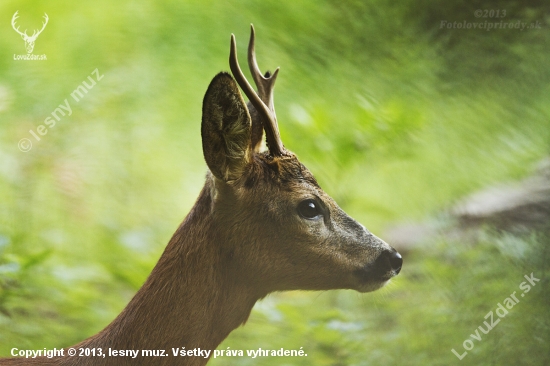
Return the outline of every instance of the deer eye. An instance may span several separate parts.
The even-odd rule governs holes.
[[[298,208],[298,212],[303,218],[310,219],[314,219],[323,215],[319,205],[317,204],[315,200],[311,199],[307,199],[299,203]]]

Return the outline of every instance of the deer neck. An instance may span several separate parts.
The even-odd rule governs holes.
[[[208,180],[193,208],[172,238],[146,282],[119,316],[100,333],[82,343],[88,347],[110,347],[114,349],[163,349],[171,353],[171,348],[214,350],[232,330],[245,323],[256,301],[266,295],[256,293],[251,287],[244,284],[240,280],[237,266],[231,263],[232,254],[223,254],[224,238],[219,237],[211,213],[212,201],[211,184]],[[165,358],[174,362],[171,356]]]

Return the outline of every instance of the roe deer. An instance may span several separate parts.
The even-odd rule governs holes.
[[[255,58],[255,34],[252,26],[248,52],[248,63],[258,91],[254,92],[238,65],[235,38],[231,36],[230,67],[235,78],[224,72],[218,73],[211,82],[204,97],[201,133],[204,157],[209,169],[204,186],[193,208],[176,231],[149,277],[120,315],[102,331],[71,348],[100,350],[104,356],[70,357],[67,352],[61,357],[31,359],[13,358],[0,361],[2,365],[52,364],[59,365],[205,365],[211,353],[228,335],[232,330],[245,323],[255,303],[273,291],[348,289],[367,292],[380,288],[401,271],[402,259],[399,253],[350,217],[321,189],[313,176],[281,142],[273,102],[273,88],[278,72],[261,74]],[[174,356],[172,352],[183,348],[187,350],[201,349],[200,356]],[[165,350],[165,356],[144,356],[140,350]],[[138,350],[138,356],[113,356],[113,350],[119,351]],[[265,131],[268,151],[260,152],[263,131]],[[251,101],[247,105],[241,95],[237,82]]]

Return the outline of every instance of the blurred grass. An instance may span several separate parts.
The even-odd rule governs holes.
[[[550,144],[549,6],[543,2],[452,2],[443,7],[434,1],[374,2],[303,1],[299,2],[245,1],[240,3],[148,1],[144,2],[5,1],[1,3],[0,77],[0,355],[8,355],[11,347],[34,348],[69,346],[100,330],[122,309],[147,276],[170,237],[192,205],[202,185],[205,170],[200,143],[200,114],[203,95],[213,75],[227,69],[229,34],[236,34],[240,56],[245,54],[250,22],[256,26],[258,62],[263,69],[282,66],[276,93],[276,105],[283,141],[316,176],[323,187],[345,210],[377,234],[395,221],[420,220],[441,211],[464,195],[480,187],[525,176],[541,158],[548,155]],[[496,233],[474,249],[461,243],[433,242],[428,251],[405,258],[404,270],[388,289],[366,296],[347,291],[275,294],[258,304],[247,326],[234,332],[222,346],[237,349],[305,347],[309,358],[284,360],[289,364],[344,365],[381,364],[448,364],[456,361],[450,349],[458,349],[487,312],[517,287],[524,273],[543,273],[546,279],[466,357],[473,363],[546,364],[549,356],[540,343],[549,342],[546,263],[536,262],[538,250],[547,253],[545,236],[509,239],[515,245],[533,248],[525,258],[503,258]],[[475,9],[507,9],[509,21],[541,22],[542,29],[481,31],[439,28],[441,20],[476,22]],[[46,11],[51,22],[37,40],[34,54],[47,54],[48,61],[13,61],[13,54],[25,53],[22,40],[8,24],[17,9],[21,28],[35,29]],[[63,118],[38,142],[29,135],[68,97],[74,113]],[[103,77],[79,103],[70,99],[70,95],[96,68]],[[16,148],[21,137],[33,140],[33,149],[25,154]],[[239,364],[281,364],[279,359],[239,360]],[[234,363],[231,359],[218,359],[212,364]]]
[[[550,298],[548,291],[548,237],[534,235],[520,239],[514,237],[509,245],[524,247],[524,254],[519,257],[506,252],[505,235],[488,232],[485,240],[475,246],[443,240],[433,242],[428,253],[414,254],[408,258],[407,271],[399,281],[393,281],[389,287],[367,296],[343,291],[315,294],[305,297],[295,293],[280,295],[278,300],[269,298],[258,305],[246,326],[235,331],[218,349],[246,349],[297,349],[302,346],[309,357],[288,359],[248,358],[239,359],[238,365],[274,364],[311,365],[440,365],[459,364],[459,359],[451,352],[452,348],[459,354],[464,354],[463,342],[470,338],[475,346],[461,361],[467,364],[492,365],[546,365],[550,360],[550,355],[545,345],[550,335],[550,320],[547,315]],[[495,313],[497,306],[514,292],[519,301],[502,319]],[[531,273],[540,281],[523,297],[519,286]],[[480,342],[470,337],[480,325],[487,330],[484,320],[496,326],[487,334],[477,330],[482,337]],[[227,357],[214,360],[215,365],[234,365],[235,359]],[[495,319],[484,318],[491,310]]]

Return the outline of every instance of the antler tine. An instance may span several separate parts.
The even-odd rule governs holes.
[[[19,27],[16,27],[16,21],[19,17],[18,15],[18,11],[16,11],[12,18],[12,19],[11,23],[13,28],[18,34],[23,35],[25,34],[26,36],[26,29],[24,33],[20,31],[19,32]]]
[[[256,93],[244,75],[238,63],[235,37],[232,33],[231,38],[230,56],[229,61],[231,70],[237,82],[262,118],[264,130],[266,134],[267,145],[272,156],[279,156],[283,155],[284,149],[279,133],[275,113],[272,107],[273,101],[272,92],[278,69],[269,79],[267,83],[263,82],[258,82],[254,71],[252,74],[259,90],[259,94]],[[250,53],[254,54],[254,31],[252,27],[251,39],[249,45],[249,62],[251,58]],[[258,70],[258,74],[263,78],[255,61],[255,56],[252,55],[255,67]],[[270,106],[269,108],[266,104],[266,101]]]
[[[49,19],[48,15],[45,13],[44,17],[43,17],[45,20],[42,25],[42,29],[38,31],[37,36],[43,31],[48,23]]]
[[[273,89],[280,68],[278,67],[270,77],[268,73],[264,76],[258,66],[255,53],[255,29],[251,23],[251,32],[248,50],[248,62],[250,71],[253,78],[258,89],[258,93],[261,100],[266,103],[276,119],[276,117],[273,100]]]

